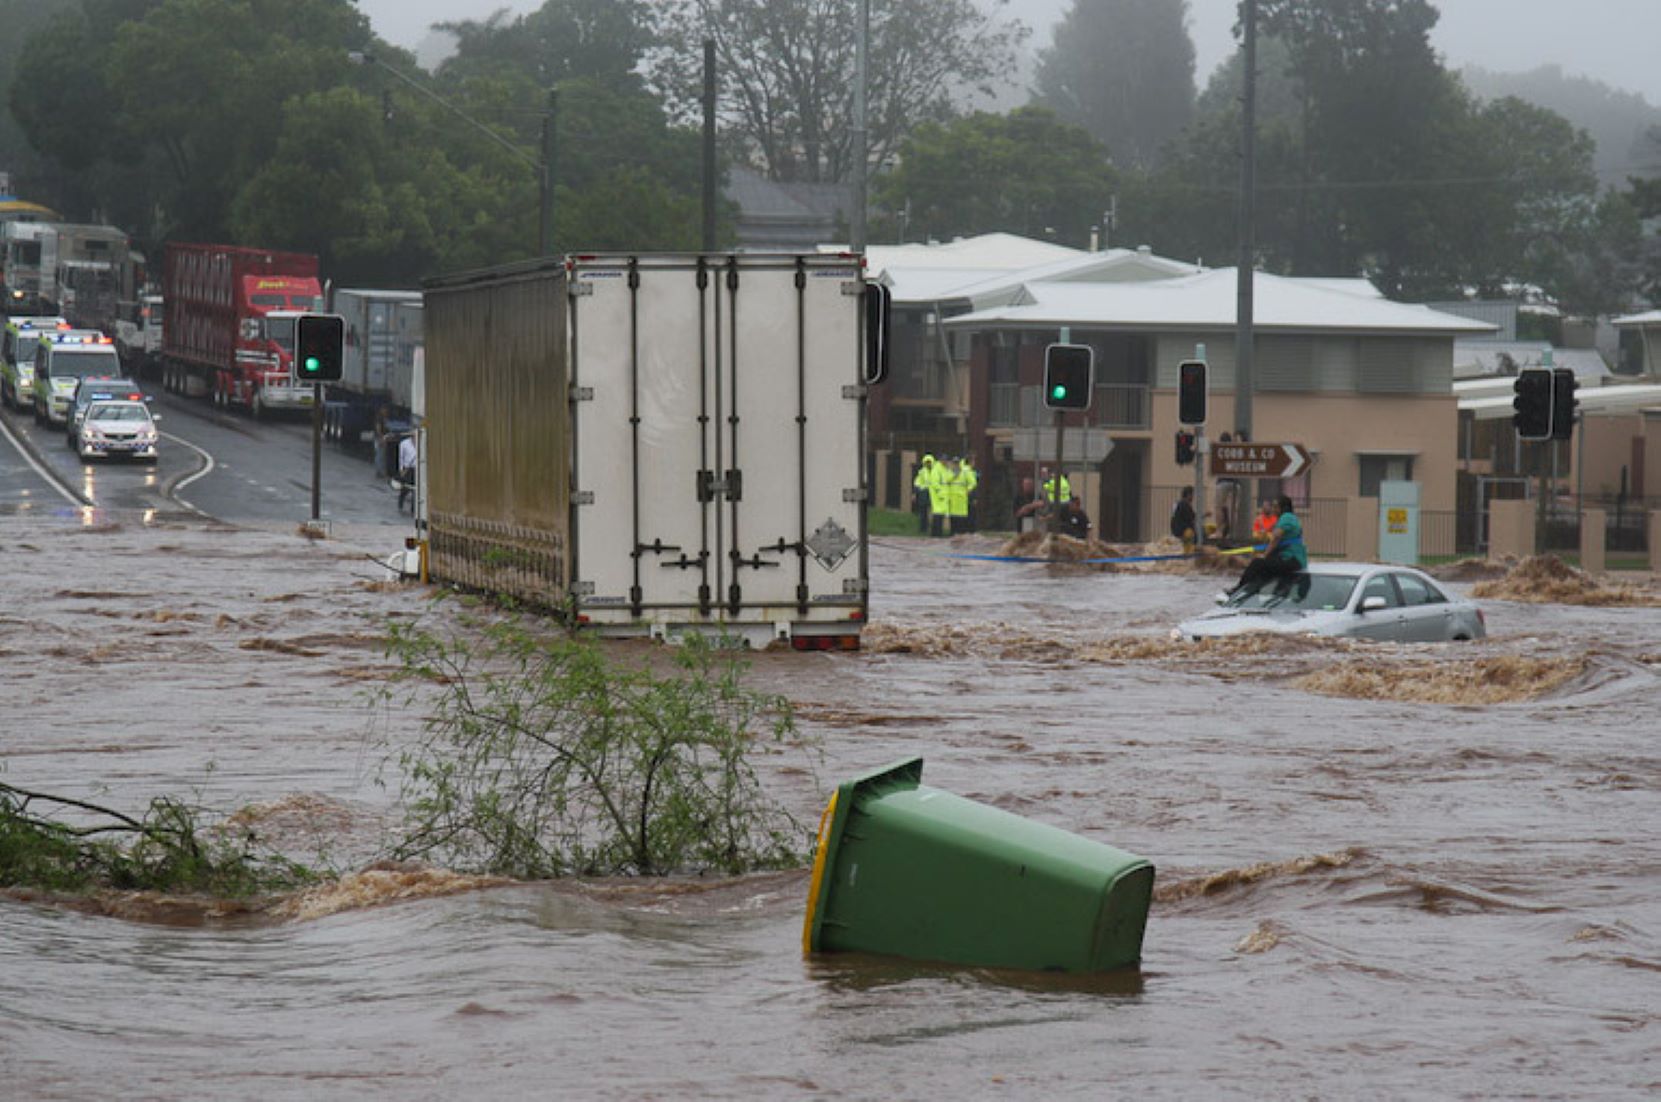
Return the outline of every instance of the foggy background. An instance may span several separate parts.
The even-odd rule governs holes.
[[[1544,0],[1438,0],[1441,18],[1432,39],[1453,69],[1473,65],[1500,72],[1520,72],[1555,63],[1567,73],[1590,77],[1616,88],[1642,94],[1650,103],[1661,105],[1661,67],[1654,63],[1654,46],[1661,41],[1661,3],[1656,0],[1578,0],[1573,4]],[[422,47],[434,22],[486,19],[493,12],[504,8],[517,15],[538,9],[541,0],[357,0],[381,37],[412,50]],[[1214,68],[1232,51],[1236,0],[1189,0],[1190,32],[1197,52],[1196,81],[1202,89]],[[1050,26],[1070,5],[1070,0],[1010,0],[1008,10],[1033,29],[1029,53],[1050,45]],[[434,60],[423,51],[423,62]]]

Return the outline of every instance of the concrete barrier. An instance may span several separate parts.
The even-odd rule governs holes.
[[[1606,572],[1606,511],[1602,509],[1588,508],[1582,510],[1580,520],[1580,569],[1589,573],[1600,574]]]
[[[1520,559],[1533,555],[1536,547],[1536,504],[1527,500],[1507,500],[1489,502],[1488,557],[1495,559],[1512,556]]]

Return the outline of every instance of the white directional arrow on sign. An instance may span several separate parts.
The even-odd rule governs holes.
[[[1216,477],[1292,478],[1301,473],[1313,462],[1313,457],[1303,445],[1295,443],[1214,443],[1211,447],[1210,473]]]

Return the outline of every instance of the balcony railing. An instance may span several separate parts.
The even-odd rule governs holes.
[[[1088,422],[1095,426],[1124,429],[1146,429],[1150,427],[1149,387],[1141,384],[1099,384],[1095,389]],[[1004,383],[990,385],[988,423],[992,427],[1012,427],[1046,425],[1052,420],[1052,412],[1043,408],[1038,387]]]

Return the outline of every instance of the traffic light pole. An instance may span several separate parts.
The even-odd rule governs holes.
[[[323,418],[323,383],[313,383],[312,448],[311,509],[311,520],[315,525],[320,519],[321,483],[321,449]]]
[[[1205,435],[1204,424],[1195,426],[1194,465],[1195,514],[1194,529],[1194,543],[1196,547],[1205,544],[1205,519],[1206,514],[1205,483],[1205,470],[1208,460],[1209,445]]]
[[[1064,414],[1058,409],[1055,414],[1056,440],[1056,454],[1055,465],[1052,471],[1052,482],[1053,490],[1046,493],[1051,505],[1051,516],[1050,529],[1052,534],[1059,534],[1062,529],[1062,512],[1063,504],[1060,500],[1063,481],[1063,448]]]

